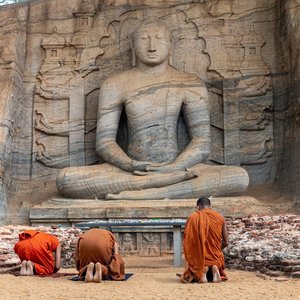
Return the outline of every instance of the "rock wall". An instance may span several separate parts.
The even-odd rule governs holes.
[[[38,1],[0,8],[0,82],[1,86],[0,99],[1,106],[0,117],[0,210],[1,222],[19,223],[28,221],[28,207],[42,202],[56,195],[55,178],[59,169],[68,166],[90,165],[101,161],[95,154],[95,140],[96,110],[100,83],[109,76],[132,65],[131,34],[143,19],[154,16],[167,23],[173,37],[172,65],[181,70],[196,74],[205,80],[209,89],[212,140],[210,162],[215,164],[243,165],[247,170],[252,185],[273,183],[279,174],[283,186],[291,187],[292,195],[299,197],[299,166],[297,160],[298,139],[297,102],[292,95],[287,103],[287,81],[297,73],[287,66],[290,44],[294,57],[298,57],[293,41],[297,34],[297,18],[292,6],[298,1],[287,1],[283,4],[275,0],[250,1],[242,0],[182,0],[162,1],[134,0],[63,0]],[[186,144],[186,133],[183,126],[179,131],[181,145]],[[118,141],[122,147],[127,132],[119,131]],[[290,90],[296,89],[289,85]]]
[[[289,197],[294,201],[296,210],[300,208],[300,162],[299,158],[300,140],[300,61],[300,1],[296,0],[289,0],[287,1],[281,1],[281,16],[282,22],[281,31],[282,41],[281,45],[285,53],[290,53],[290,57],[286,57],[286,61],[288,69],[288,100],[286,104],[286,109],[279,116],[284,119],[284,129],[283,133],[285,137],[284,140],[284,155],[282,163],[280,165],[279,178],[282,188]]]
[[[229,245],[225,250],[226,267],[236,269],[251,271],[257,271],[270,276],[287,276],[300,278],[300,262],[299,258],[300,232],[300,215],[279,215],[277,216],[251,216],[244,218],[227,218],[227,223],[230,241]],[[30,227],[18,226],[5,226],[0,228],[0,271],[19,265],[20,262],[13,250],[14,245],[18,240],[18,234],[22,231]],[[77,240],[81,233],[81,229],[71,228],[60,228],[56,226],[51,227],[32,227],[32,228],[53,234],[59,239],[62,246],[62,263],[63,267],[75,267],[74,256]],[[130,240],[124,238],[131,233],[122,232],[118,237],[122,256],[132,255],[132,250]],[[172,243],[170,243],[170,249],[169,253],[172,253]],[[161,255],[153,252],[151,256]],[[142,251],[138,256],[145,256]],[[148,247],[144,245],[145,250]]]

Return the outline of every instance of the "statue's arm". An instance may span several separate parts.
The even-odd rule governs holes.
[[[208,158],[210,151],[210,144],[211,140],[210,133],[210,116],[208,102],[208,94],[207,90],[205,86],[198,88],[189,90],[183,103],[183,111],[185,120],[189,134],[191,140],[185,149],[178,156],[173,163],[177,166],[182,167],[188,168],[196,164],[204,161]]]
[[[185,170],[207,159],[210,152],[210,115],[208,105],[208,95],[206,87],[191,89],[186,94],[183,103],[183,112],[189,134],[191,139],[189,143],[173,162],[168,164],[153,164],[145,168],[147,171],[158,172],[171,172],[179,170]]]
[[[114,82],[108,79],[108,80],[104,82],[100,89],[98,111],[98,115],[96,137],[96,152],[104,161],[127,171],[133,172],[133,160],[127,156],[127,155],[117,143],[116,139],[119,123],[120,118],[123,106],[123,103],[121,98],[119,88],[116,86],[118,85],[116,81]]]

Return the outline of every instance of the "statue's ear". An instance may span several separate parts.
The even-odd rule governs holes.
[[[173,54],[174,44],[174,40],[172,36],[170,34],[170,46],[169,57],[168,61],[169,65],[173,66]]]
[[[136,65],[136,55],[134,45],[133,38],[131,41],[131,47],[132,61],[132,67],[135,67]]]
[[[173,66],[173,59],[172,50],[171,50],[169,55],[168,62],[170,66]]]

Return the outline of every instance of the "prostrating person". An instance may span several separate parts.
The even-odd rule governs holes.
[[[92,228],[85,232],[78,240],[75,256],[76,267],[79,272],[79,277],[87,282],[101,282],[103,278],[109,277],[113,280],[124,280],[125,276],[124,263],[118,251],[118,245],[113,234],[107,230]]]
[[[50,275],[57,272],[61,266],[61,247],[58,239],[54,236],[50,234],[33,230],[26,230],[19,234],[19,242],[15,243],[14,249],[15,253],[20,257],[21,263],[20,275],[24,276],[29,275]]]

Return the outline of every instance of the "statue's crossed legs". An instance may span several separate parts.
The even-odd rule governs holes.
[[[203,164],[199,164],[186,171],[179,171],[171,173],[161,173],[149,172],[138,175],[130,173],[105,163],[104,164],[85,167],[72,167],[64,169],[60,172],[57,180],[57,184],[60,194],[65,197],[81,199],[97,199],[120,200],[124,199],[132,200],[163,199],[167,198],[172,199],[197,198],[203,196],[228,196],[240,194],[246,190],[249,182],[249,178],[247,173],[242,167],[222,166],[212,166]]]

